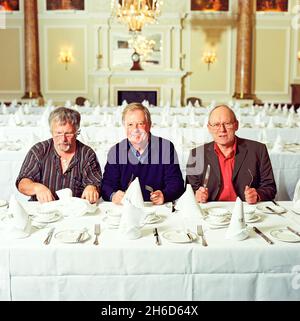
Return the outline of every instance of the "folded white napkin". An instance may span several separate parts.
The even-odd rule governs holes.
[[[3,113],[4,115],[8,113],[7,109],[6,104],[2,103],[1,104],[2,115]]]
[[[12,115],[9,115],[8,124],[9,127],[16,127],[17,125],[15,121],[15,119],[14,115],[10,114]]]
[[[31,231],[31,222],[28,214],[23,207],[18,201],[15,197],[13,194],[10,198],[9,205],[9,212],[14,217],[10,220],[6,226],[6,230],[7,236],[11,239],[15,239],[28,237],[30,235]]]
[[[60,200],[41,204],[41,211],[56,211],[60,212],[64,216],[77,217],[82,216],[88,213],[93,213],[97,210],[97,206],[94,204],[90,204],[87,200],[75,197],[72,197],[72,193],[71,189],[67,188],[55,192],[58,196]]]
[[[191,230],[191,231],[196,232],[197,223],[198,224],[200,224],[203,217],[203,213],[201,208],[197,202],[192,188],[190,184],[187,184],[186,189],[186,190],[183,195],[179,198],[176,204],[176,209],[182,214],[184,223],[185,224],[185,228]]]
[[[69,108],[73,107],[72,106],[72,104],[70,100],[67,100],[65,103],[64,107]]]
[[[127,239],[136,239],[141,237],[141,227],[147,215],[143,208],[144,208],[144,203],[139,181],[138,176],[130,185],[127,190],[123,198],[122,202],[124,206],[123,216],[121,217],[119,229],[122,235]]]
[[[201,107],[199,101],[197,99],[194,105],[194,107],[198,107],[196,108]]]
[[[84,103],[84,107],[88,108],[91,107],[91,104],[89,100],[85,100]]]
[[[284,148],[284,144],[283,142],[280,134],[278,134],[275,141],[272,149],[271,152],[275,153],[282,152]]]
[[[275,123],[274,125],[273,117],[271,116],[268,123],[267,128],[271,129],[269,128],[275,128]]]
[[[246,227],[245,222],[243,206],[243,203],[239,197],[237,197],[234,208],[232,212],[231,221],[226,233],[226,239],[229,239],[239,241],[246,239],[249,235],[249,233]]]
[[[128,104],[127,100],[123,100],[121,105],[124,109]]]
[[[285,124],[285,126],[290,128],[294,127],[296,122],[297,122],[295,118],[295,114],[291,113],[289,113],[287,120]]]
[[[300,202],[300,178],[297,183],[294,191],[293,202],[294,203],[298,202],[299,200]]]

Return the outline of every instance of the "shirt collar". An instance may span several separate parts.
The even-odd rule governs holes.
[[[237,139],[235,136],[235,139],[232,152],[226,157],[224,155],[217,144],[215,142],[214,145],[214,149],[215,153],[219,156],[222,156],[227,159],[228,158],[234,157],[236,153],[237,147]]]

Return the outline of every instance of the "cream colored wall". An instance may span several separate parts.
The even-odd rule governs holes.
[[[68,93],[84,92],[86,89],[86,73],[87,73],[85,61],[86,61],[85,51],[86,47],[85,38],[86,36],[85,27],[68,26],[68,28],[46,27],[45,32],[45,45],[47,57],[46,64],[45,93],[58,93],[63,92]],[[60,59],[60,51],[67,52],[71,52],[73,59],[68,65],[67,70],[65,64],[61,63]]]
[[[39,0],[39,26],[41,73],[41,91],[46,99],[50,98],[56,101],[62,101],[82,95],[97,103],[107,99],[112,101],[114,89],[119,85],[133,86],[140,83],[144,87],[148,85],[161,87],[161,96],[164,101],[172,100],[172,104],[180,98],[183,104],[188,96],[199,96],[206,104],[213,99],[223,103],[233,98],[235,83],[235,67],[237,0],[231,1],[231,12],[224,14],[190,13],[190,0],[164,0],[163,14],[158,25],[146,27],[145,30],[161,32],[163,40],[163,61],[162,66],[145,71],[145,77],[132,81],[124,77],[113,76],[116,71],[111,64],[111,43],[115,32],[127,33],[126,28],[110,20],[110,0],[87,0],[85,12],[73,12],[65,13],[45,12],[45,1]],[[263,100],[289,102],[290,98],[290,83],[300,83],[300,64],[297,60],[297,52],[300,48],[300,32],[292,27],[292,19],[299,21],[294,11],[298,0],[290,0],[289,13],[255,14],[254,50],[254,59],[256,66],[253,70],[253,87],[258,98]],[[8,46],[2,46],[0,53],[0,72],[6,76],[0,78],[0,100],[16,98],[16,91],[21,98],[24,90],[24,48],[19,44],[23,42],[23,10],[21,12],[7,15],[8,29],[0,31],[0,41],[5,42],[9,39]],[[58,60],[60,49],[65,46],[73,47],[74,61],[66,72]],[[212,65],[209,71],[201,59],[203,52],[210,49],[215,49],[218,61]],[[160,78],[159,73],[170,73]],[[13,64],[4,63],[8,58]],[[180,82],[181,74],[187,73]],[[152,72],[151,78],[146,72]],[[124,68],[124,73],[130,68]]]
[[[20,46],[21,30],[18,28],[13,28],[9,29],[0,29],[0,41],[1,45],[0,56],[0,93],[4,94],[7,92],[18,93],[22,92],[21,70],[20,63],[21,50]]]

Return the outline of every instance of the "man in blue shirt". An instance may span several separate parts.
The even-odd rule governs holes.
[[[184,184],[178,161],[177,153],[172,142],[163,138],[155,136],[150,133],[151,123],[151,118],[149,110],[140,103],[131,103],[123,110],[122,120],[125,127],[127,138],[112,147],[108,153],[108,157],[103,176],[102,195],[103,199],[107,201],[111,201],[116,204],[121,204],[124,195],[126,190],[132,181],[137,177],[139,178],[144,201],[151,201],[156,205],[175,200],[183,194],[184,190]],[[149,185],[154,190],[149,192]]]

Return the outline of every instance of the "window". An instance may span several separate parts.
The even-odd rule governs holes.
[[[259,12],[263,12],[267,11],[272,12],[287,12],[288,10],[288,0],[257,0],[256,3],[256,10]]]

